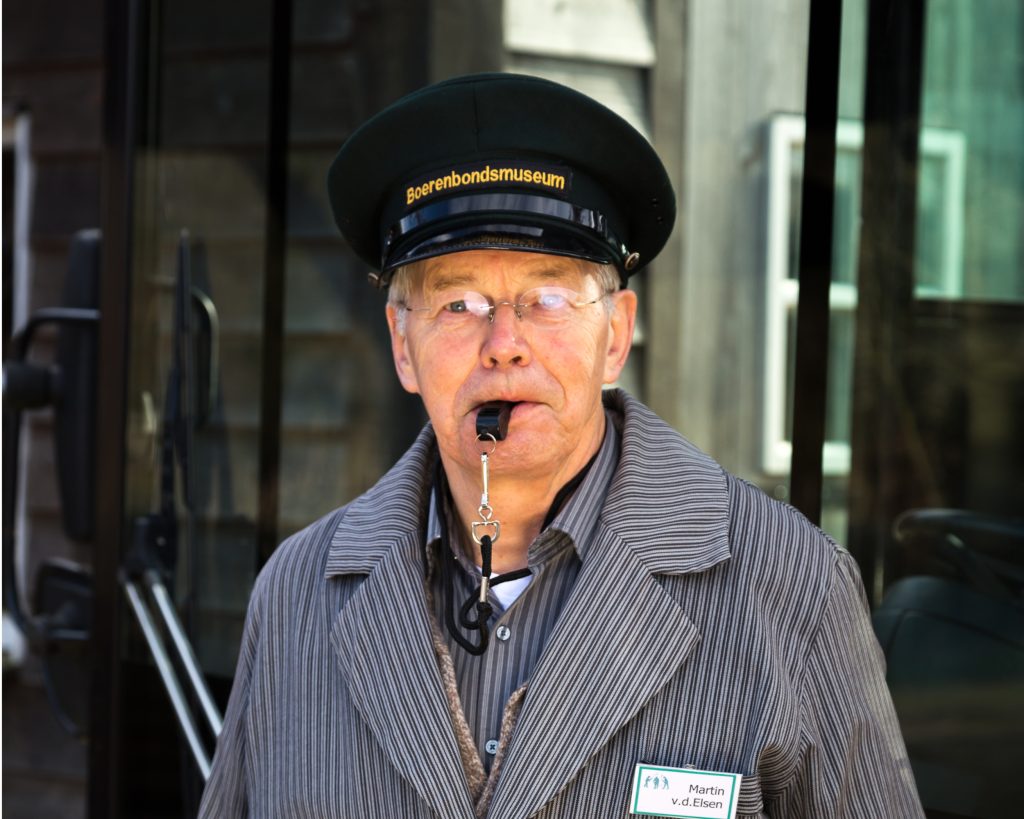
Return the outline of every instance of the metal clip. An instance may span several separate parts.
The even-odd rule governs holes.
[[[471,526],[473,539],[478,545],[482,545],[482,537],[489,535],[491,539],[492,544],[498,540],[500,535],[500,521],[482,520],[480,521],[472,521]],[[485,531],[480,535],[477,530],[485,527],[490,527],[490,531]]]
[[[481,538],[489,535],[492,544],[497,541],[500,535],[500,522],[493,519],[493,510],[489,503],[489,453],[481,452],[482,488],[481,502],[477,512],[481,519],[471,523],[471,531],[473,539],[478,545],[482,545]],[[489,530],[478,534],[479,529]]]

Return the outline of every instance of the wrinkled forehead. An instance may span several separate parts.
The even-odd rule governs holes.
[[[511,296],[537,286],[554,285],[570,288],[585,294],[597,289],[597,264],[576,258],[540,253],[499,250],[470,250],[427,259],[408,266],[412,288],[426,294],[454,289],[472,290],[487,295]]]

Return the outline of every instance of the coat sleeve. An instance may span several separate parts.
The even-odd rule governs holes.
[[[250,692],[259,648],[260,621],[259,586],[258,580],[249,604],[236,671],[222,730],[218,740],[210,777],[204,790],[199,812],[199,819],[244,819],[249,816],[247,772],[248,768],[247,728]]]
[[[809,651],[801,688],[801,759],[793,778],[768,811],[774,819],[794,817],[835,817],[899,816],[908,819],[924,816],[884,673],[884,658],[872,630],[867,602],[856,563],[848,553],[839,551],[825,612]]]

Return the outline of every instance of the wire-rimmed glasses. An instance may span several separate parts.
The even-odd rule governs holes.
[[[446,330],[463,330],[482,326],[486,323],[493,323],[496,310],[502,306],[510,306],[518,319],[533,326],[550,329],[563,326],[574,318],[578,309],[601,302],[605,295],[588,300],[581,294],[571,289],[557,286],[539,286],[526,291],[513,302],[505,301],[491,302],[486,296],[474,291],[457,291],[447,290],[432,295],[426,307],[403,307],[407,312],[424,314],[427,320]]]

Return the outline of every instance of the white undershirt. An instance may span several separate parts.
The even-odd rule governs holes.
[[[524,591],[528,586],[532,579],[532,575],[527,575],[524,577],[503,582],[490,588],[501,604],[506,611]]]

